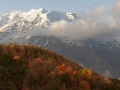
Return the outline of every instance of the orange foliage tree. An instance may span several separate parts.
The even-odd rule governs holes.
[[[16,60],[20,58],[20,57],[16,55],[12,58],[15,59],[16,59]]]
[[[93,73],[92,69],[88,69],[87,71],[88,75],[92,75]]]
[[[80,86],[79,90],[90,90],[90,86],[88,82],[83,80],[79,83]]]

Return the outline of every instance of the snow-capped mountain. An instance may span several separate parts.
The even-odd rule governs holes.
[[[57,11],[48,11],[42,8],[35,10],[33,9],[27,12],[17,11],[16,10],[10,13],[3,15],[0,16],[0,32],[8,31],[8,32],[12,31],[16,32],[14,31],[21,31],[25,32],[27,30],[31,30],[36,26],[40,25],[42,27],[47,27],[53,23],[54,22],[56,22],[62,20],[70,21],[75,19],[75,17],[76,17],[74,13],[71,12],[65,13]]]
[[[9,13],[0,16],[0,43],[17,43],[21,44],[28,43],[36,45],[39,45],[46,48],[49,48],[54,51],[61,54],[67,58],[69,58],[80,64],[81,64],[86,67],[91,68],[98,73],[102,74],[107,71],[109,71],[112,75],[114,77],[120,77],[120,73],[116,71],[120,69],[120,40],[118,39],[99,39],[76,40],[72,40],[64,37],[60,38],[55,37],[35,36],[33,36],[29,35],[29,31],[30,33],[35,27],[39,27],[40,29],[45,28],[49,28],[54,22],[58,22],[62,20],[64,20],[68,22],[71,22],[78,18],[76,14],[71,12],[66,13],[57,11],[48,11],[42,8],[34,10],[35,9],[33,9],[27,12],[19,11],[15,10]]]
[[[21,34],[26,33],[30,31],[34,28],[38,26],[41,28],[43,27],[45,28],[49,27],[52,23],[57,22],[63,20],[67,21],[71,21],[75,19],[76,18],[76,14],[75,14],[71,12],[65,13],[57,11],[48,11],[42,8],[38,9],[35,10],[33,9],[27,12],[17,11],[16,10],[11,12],[12,13],[8,13],[4,15],[1,15],[0,18],[0,43],[8,42],[8,41],[18,37],[22,37],[20,35],[16,36],[17,34]]]

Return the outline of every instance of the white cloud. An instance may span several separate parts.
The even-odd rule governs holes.
[[[50,29],[40,28],[38,27],[34,29],[31,33],[31,35],[35,35],[52,36],[62,37],[77,38],[83,39],[90,38],[113,38],[120,37],[120,16],[117,14],[120,14],[120,0],[118,0],[118,1],[111,10],[108,11],[104,6],[102,6],[98,8],[95,9],[93,13],[92,11],[90,14],[83,13],[80,13],[81,18],[77,20],[75,20],[72,22],[68,22],[63,20],[58,22],[54,22],[49,28]]]
[[[112,11],[113,14],[119,14],[120,16],[120,0],[117,1],[119,2],[116,2],[114,6],[111,11]]]
[[[93,11],[93,15],[94,14],[100,15],[105,13],[106,11],[105,7],[104,6],[100,6],[102,7],[97,8]]]
[[[90,18],[83,18],[72,22],[68,22],[61,20],[63,21],[53,23],[49,28],[50,29],[40,28],[38,27],[30,33],[33,35],[50,36],[63,37],[67,37],[75,39],[77,38],[81,39],[96,38],[112,38],[119,37],[120,33],[120,23],[118,22],[111,16],[110,18],[109,16],[109,20],[105,22],[98,22],[98,21],[93,19],[89,17]]]

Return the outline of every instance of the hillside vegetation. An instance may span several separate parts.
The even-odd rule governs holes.
[[[74,62],[71,61],[56,53],[55,53],[48,49],[44,49],[38,46],[34,46],[29,44],[20,45],[14,44],[6,44],[2,45],[1,43],[0,48],[0,90],[120,90],[120,81],[117,79],[107,79],[95,73],[90,69],[86,68],[84,68]]]

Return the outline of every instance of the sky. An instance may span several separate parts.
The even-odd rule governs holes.
[[[88,10],[96,8],[102,6],[107,6],[105,7],[110,8],[114,5],[113,4],[117,2],[119,0],[1,0],[0,5],[0,15],[5,14],[14,10],[18,10],[27,12],[28,11],[32,9],[35,9],[44,8],[48,10],[55,10],[63,12],[70,12],[70,11],[75,13],[79,13],[79,12],[83,11],[87,12]]]

